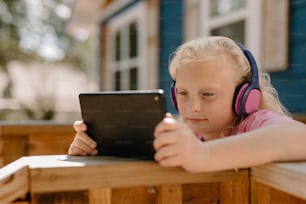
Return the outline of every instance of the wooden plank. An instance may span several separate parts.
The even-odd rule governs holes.
[[[75,133],[72,126],[72,122],[70,123],[40,122],[34,121],[36,122],[30,122],[14,124],[15,123],[1,122],[0,125],[0,167],[1,167],[17,159],[22,156],[34,155],[51,154],[66,154],[68,149],[69,145],[73,139]]]
[[[306,180],[306,162],[296,162],[294,163],[277,163],[264,165],[252,168],[251,173],[252,179],[258,182],[277,189],[297,197],[302,199],[306,199],[306,190],[305,186]]]
[[[178,184],[173,184],[171,185],[164,185],[160,186],[159,191],[158,200],[158,204],[166,204],[171,203],[180,204],[184,203],[182,201],[182,186]]]
[[[187,172],[180,168],[164,168],[154,162],[146,161],[124,160],[102,157],[75,157],[63,155],[53,156],[29,157],[27,159],[31,169],[31,192],[51,192],[55,190],[59,191],[72,190],[82,190],[91,188],[116,187],[129,187],[136,186],[159,185],[175,184],[194,183],[217,182],[233,180],[239,180],[248,178],[248,170],[240,170],[239,172],[231,171],[193,174]]]
[[[0,125],[0,168],[5,165],[5,162],[3,156],[4,144],[4,140],[2,132],[2,128]]]
[[[13,123],[1,123],[0,125],[2,129],[2,135],[20,135],[39,134],[43,133],[54,134],[61,133],[70,134],[74,135],[73,125],[72,127],[73,122],[69,123],[57,123],[53,122],[35,121],[34,122],[18,123],[19,124]]]
[[[99,203],[100,204],[111,204],[112,202],[112,193],[111,188],[105,188],[95,189],[91,188],[89,191],[89,199],[88,199],[90,204],[95,204]]]
[[[12,168],[1,169],[0,172],[0,203],[8,203],[13,201],[19,198],[24,196],[28,191],[29,193],[29,170],[27,166],[23,166],[25,167],[16,168],[12,167]]]
[[[221,182],[220,185],[220,202],[225,204],[227,203],[231,204],[234,203],[238,204],[243,203],[248,203],[249,201],[249,178],[246,178],[246,179],[235,181],[231,181]]]
[[[27,155],[28,146],[27,143],[27,136],[25,135],[19,135],[15,137],[10,136],[6,135],[2,135],[1,140],[2,138],[2,144],[3,146],[1,154],[3,166],[18,159],[23,156]]]
[[[62,154],[66,154],[68,151],[69,146],[73,140],[74,136],[73,134],[62,133],[54,134],[53,133],[49,134],[43,133],[45,134],[30,134],[28,138],[28,147],[29,145],[28,151],[28,155],[43,155]]]
[[[88,192],[86,191],[70,191],[68,192],[52,192],[36,194],[32,194],[31,197],[31,204],[71,204],[69,203],[77,204],[81,204],[88,203]]]
[[[301,199],[284,192],[253,180],[252,178],[251,196],[252,195],[251,203],[254,204],[262,204],[279,203],[298,204],[305,204],[306,200]]]
[[[119,204],[123,203],[126,204],[145,203],[157,203],[158,193],[158,188],[155,186],[138,186],[136,187],[132,187],[116,188],[112,188],[112,194],[111,203],[114,204]]]
[[[306,124],[306,115],[304,114],[297,114],[293,115],[293,117],[294,119],[304,123]]]
[[[213,182],[209,183],[202,183],[188,184],[184,184],[182,185],[183,189],[183,203],[202,204],[204,204],[219,203],[220,199],[220,194],[219,183],[217,182]]]

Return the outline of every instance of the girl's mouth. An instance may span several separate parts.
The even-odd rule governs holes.
[[[205,121],[207,121],[207,119],[197,118],[187,118],[187,120],[193,123],[199,123]]]

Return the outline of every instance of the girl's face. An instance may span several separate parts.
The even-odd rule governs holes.
[[[183,65],[177,69],[176,76],[177,102],[180,115],[187,125],[197,134],[202,134],[205,140],[210,139],[218,138],[224,135],[230,134],[234,123],[235,117],[232,107],[234,93],[236,85],[236,77],[230,63],[226,63],[222,57],[200,62],[193,62]]]

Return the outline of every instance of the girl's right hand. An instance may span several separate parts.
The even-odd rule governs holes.
[[[95,141],[86,134],[87,127],[85,123],[82,121],[75,121],[73,125],[74,129],[76,132],[74,139],[70,146],[68,150],[68,155],[84,155],[82,156],[89,155],[97,155],[98,153],[97,149],[97,145]]]

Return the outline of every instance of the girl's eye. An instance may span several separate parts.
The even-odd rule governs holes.
[[[185,96],[187,93],[183,91],[178,91],[177,94],[183,96]]]
[[[210,97],[216,95],[213,93],[206,92],[202,94],[204,97]]]

